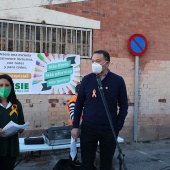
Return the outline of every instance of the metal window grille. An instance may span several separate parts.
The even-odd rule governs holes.
[[[89,58],[91,57],[92,49],[92,30],[90,29],[86,29],[67,27],[58,26],[50,25],[36,24],[20,22],[16,22],[3,20],[0,20],[0,50],[3,51],[27,52],[45,53],[45,52],[49,53],[70,54],[75,54],[79,55],[83,58]]]

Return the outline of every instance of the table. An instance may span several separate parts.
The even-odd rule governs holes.
[[[31,156],[33,153],[33,152],[37,151],[39,152],[39,156],[41,156],[41,151],[50,150],[65,149],[66,149],[70,148],[70,144],[66,143],[68,144],[63,144],[54,146],[50,146],[46,143],[43,144],[25,145],[24,140],[24,138],[19,138],[19,141],[20,153],[27,152],[31,152]],[[22,156],[19,160],[20,161],[16,162],[15,167],[23,160],[26,159],[26,156]],[[118,143],[123,143],[124,141],[124,139],[120,137],[117,138]],[[78,149],[80,147],[80,143],[78,143],[76,145]]]
[[[61,144],[63,145],[50,146],[46,143],[42,144],[37,144],[25,145],[24,142],[24,138],[19,138],[19,140],[20,152],[24,152],[35,151],[42,150],[40,151],[47,150],[62,149],[66,149],[70,148],[70,144],[63,144],[65,145]],[[80,147],[80,143],[77,143],[77,147]]]
[[[70,148],[70,144],[66,144],[62,145],[64,144],[54,146],[50,146],[46,143],[42,144],[26,145],[24,143],[24,138],[19,138],[20,153],[21,152],[26,152],[33,151],[37,151],[42,150],[40,151],[47,150],[52,150],[56,149],[54,150],[61,149],[66,149]],[[120,137],[118,137],[118,143],[123,143],[124,141],[124,139]],[[79,147],[80,147],[80,143],[77,143],[76,146]]]

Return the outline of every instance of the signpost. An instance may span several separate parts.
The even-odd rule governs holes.
[[[139,73],[139,56],[143,55],[147,50],[148,48],[148,43],[146,38],[141,34],[133,34],[128,40],[128,45],[127,43],[129,51],[135,56],[135,91],[134,108],[134,141],[137,142],[138,134],[138,89]]]

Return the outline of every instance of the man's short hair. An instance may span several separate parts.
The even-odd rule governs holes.
[[[110,63],[110,55],[107,51],[103,50],[97,50],[92,53],[94,54],[103,54],[103,55],[105,59],[105,61],[109,61]]]

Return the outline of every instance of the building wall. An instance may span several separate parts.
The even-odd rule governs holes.
[[[104,1],[98,0],[94,1],[90,0],[85,2],[59,5],[53,5],[52,9],[85,17],[101,21],[101,29],[93,31],[93,50],[100,49],[104,49],[110,52],[112,60],[115,65],[111,64],[110,67],[112,71],[124,77],[127,87],[129,102],[129,113],[126,120],[125,126],[120,134],[127,140],[133,140],[133,123],[134,89],[134,56],[130,54],[127,48],[127,41],[130,36],[135,33],[143,34],[148,39],[149,47],[145,55],[141,56],[139,60],[140,73],[139,80],[139,106],[138,129],[138,140],[146,140],[168,138],[169,136],[167,129],[170,129],[170,112],[169,108],[170,104],[170,92],[168,86],[168,82],[170,75],[168,71],[170,66],[169,48],[170,46],[170,34],[169,30],[170,26],[169,18],[170,12],[169,13],[170,1],[163,0],[127,0],[129,1],[121,0],[110,0]],[[49,5],[47,8],[51,8]]]
[[[134,89],[134,79],[135,69],[134,71],[135,57],[127,50],[127,41],[130,36],[135,33],[143,34],[148,40],[149,47],[147,52],[139,58],[139,105],[138,128],[138,140],[150,140],[166,138],[170,137],[169,128],[170,130],[170,92],[169,88],[170,72],[170,54],[169,50],[170,46],[170,13],[169,9],[170,5],[170,1],[166,0],[87,0],[68,3],[56,4],[58,3],[46,4],[41,4],[41,6],[44,10],[55,11],[90,19],[89,22],[87,20],[88,29],[92,20],[100,21],[100,29],[97,22],[93,31],[93,51],[99,49],[105,49],[110,53],[111,57],[110,69],[117,74],[121,75],[125,80],[127,88],[129,107],[128,111],[129,113],[126,119],[124,127],[120,134],[126,141],[133,141]],[[30,129],[43,129],[53,125],[62,125],[64,121],[67,124],[67,109],[66,104],[71,96],[63,95],[21,95],[23,96],[18,96],[23,104],[26,120],[30,121]],[[81,59],[81,77],[91,72],[91,61],[88,59]],[[79,27],[77,23],[75,24],[73,19],[73,23]]]

